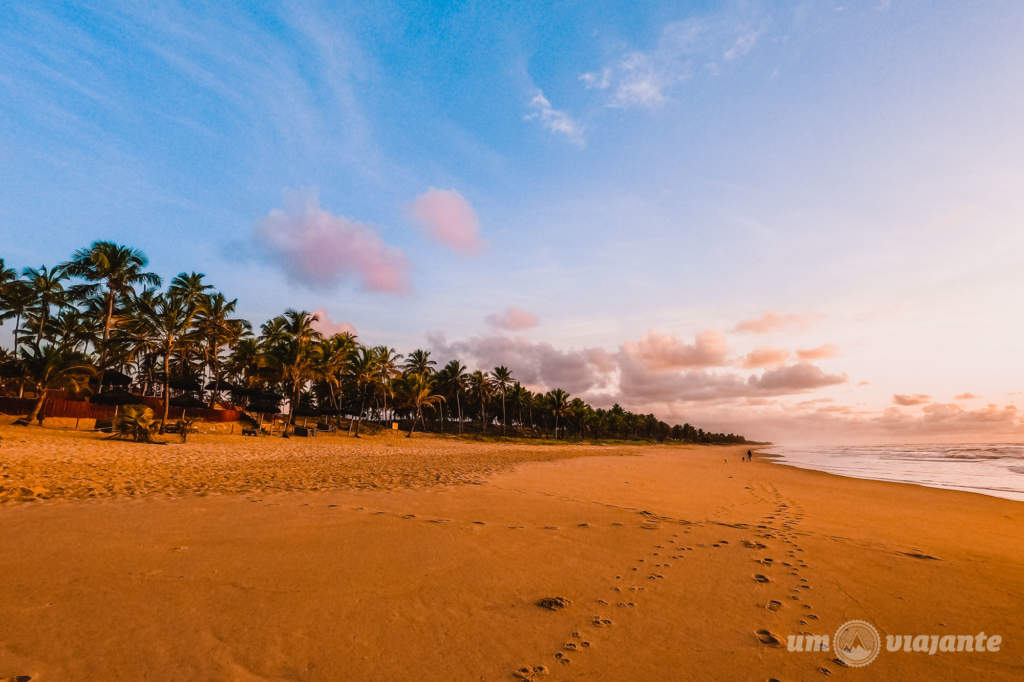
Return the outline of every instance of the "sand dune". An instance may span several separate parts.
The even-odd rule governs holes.
[[[1021,504],[968,494],[836,477],[762,462],[741,463],[735,448],[488,445],[438,439],[275,441],[209,436],[185,445],[155,447],[100,442],[85,435],[0,426],[0,475],[6,488],[46,489],[44,501],[0,505],[0,676],[28,675],[33,680],[157,679],[314,680],[543,680],[823,679],[1019,679],[1023,672],[1018,608],[1024,593]],[[803,632],[829,634],[854,617],[870,621],[884,634],[999,632],[1005,641],[1000,653],[883,653],[863,671],[839,666],[834,652],[787,652],[787,635]]]

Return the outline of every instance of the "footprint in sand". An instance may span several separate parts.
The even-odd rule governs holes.
[[[768,583],[772,580],[766,576],[762,574],[755,574],[753,577],[754,581],[761,583]]]
[[[554,658],[558,660],[560,663],[567,664],[571,663],[571,659],[570,659],[562,653],[559,652],[554,654]]]
[[[548,670],[546,666],[542,665],[537,665],[532,668],[524,666],[516,670],[513,675],[516,679],[523,680],[534,680],[540,677],[548,674]]]
[[[765,629],[761,629],[755,633],[758,641],[768,646],[777,647],[781,645],[781,640],[769,631]]]
[[[775,600],[771,600],[766,604],[766,608],[771,611],[778,611],[784,605],[779,601]]]
[[[595,627],[607,627],[612,625],[613,621],[607,618],[595,615],[592,619],[592,625]]]
[[[536,602],[537,606],[550,610],[560,610],[568,607],[571,603],[570,599],[560,596],[542,598]]]

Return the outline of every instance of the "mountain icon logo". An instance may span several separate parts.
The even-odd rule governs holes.
[[[837,656],[850,667],[860,667],[868,665],[876,658],[881,648],[881,640],[877,629],[868,622],[861,620],[852,620],[844,623],[837,629],[833,639],[833,648]]]

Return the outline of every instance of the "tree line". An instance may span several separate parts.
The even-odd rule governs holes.
[[[0,323],[13,322],[13,346],[0,351],[0,386],[9,394],[35,396],[30,421],[38,416],[49,391],[61,389],[95,401],[131,401],[134,394],[162,398],[161,429],[169,421],[171,406],[198,407],[229,403],[252,413],[277,414],[286,405],[285,435],[297,417],[315,417],[346,426],[354,437],[365,424],[403,423],[410,436],[416,428],[438,432],[568,438],[671,440],[707,443],[745,442],[741,435],[706,432],[689,424],[671,426],[650,414],[635,414],[616,404],[609,409],[595,408],[559,388],[536,393],[523,386],[506,366],[472,371],[457,359],[439,367],[428,350],[418,349],[404,355],[385,345],[368,346],[349,332],[325,336],[316,330],[317,317],[309,312],[290,309],[255,328],[236,315],[237,301],[214,289],[202,273],[179,273],[164,289],[161,277],[147,270],[149,260],[141,250],[106,241],[98,241],[74,252],[68,261],[55,266],[26,267],[19,273],[0,260]]]

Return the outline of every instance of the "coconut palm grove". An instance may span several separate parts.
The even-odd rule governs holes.
[[[200,272],[182,272],[164,288],[160,276],[146,270],[149,258],[140,250],[105,240],[75,251],[68,261],[52,266],[26,267],[19,272],[0,259],[0,322],[13,324],[13,348],[0,351],[0,385],[5,396],[31,399],[32,408],[23,423],[41,420],[47,398],[61,391],[71,399],[129,406],[160,398],[152,429],[164,432],[190,408],[236,408],[258,434],[267,418],[283,422],[278,432],[284,436],[307,431],[311,419],[321,430],[342,430],[357,438],[361,429],[398,425],[410,436],[417,429],[442,433],[566,439],[615,439],[728,443],[745,442],[741,435],[706,432],[689,424],[669,425],[652,414],[634,414],[616,404],[609,409],[595,408],[558,387],[538,393],[523,386],[506,366],[471,369],[455,358],[440,366],[428,350],[416,349],[404,354],[386,345],[371,345],[346,332],[326,336],[315,330],[316,314],[291,308],[255,328],[249,321],[235,316],[237,300],[215,289]]]

